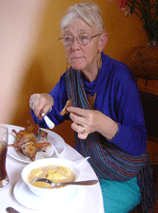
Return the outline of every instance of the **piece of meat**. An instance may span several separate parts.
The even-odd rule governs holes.
[[[16,137],[16,142],[14,144],[10,144],[7,146],[11,146],[16,148],[18,152],[19,151],[21,150],[21,146],[26,143],[30,141],[33,141],[31,142],[36,143],[36,141],[34,135],[31,133],[24,132],[26,133],[19,136],[21,137]]]
[[[35,123],[26,128],[26,131],[30,133],[32,133],[36,136],[35,137],[38,135],[38,127]],[[43,139],[47,139],[47,137],[48,133],[45,131],[41,130],[42,138]]]
[[[12,131],[16,136],[16,142],[19,142],[23,137],[25,135],[29,133],[33,134],[36,138],[38,134],[38,126],[35,124],[33,124],[23,130],[20,130],[18,133],[17,131],[13,129]],[[47,137],[48,133],[45,131],[41,130],[42,138],[43,139],[47,139]]]
[[[36,144],[34,142],[30,141],[31,142],[27,142],[21,146],[21,150],[25,156],[29,157],[33,162],[35,160],[35,158],[37,151]]]
[[[68,107],[71,106],[71,99],[69,99],[66,103],[66,104],[63,109],[60,113],[61,116],[62,114],[62,116],[69,113],[67,110]]]
[[[46,148],[50,145],[52,145],[49,142],[45,141],[46,142],[41,142],[37,143],[36,141],[36,137],[38,132],[38,128],[36,128],[36,125],[31,125],[30,127],[23,129],[25,130],[21,130],[18,132],[16,132],[13,128],[12,132],[15,134],[16,138],[15,143],[7,145],[16,149],[16,151],[21,151],[24,155],[28,157],[33,161],[35,160],[35,157],[38,151],[42,151],[45,152]],[[42,130],[43,133],[42,140],[47,138],[48,133]]]
[[[37,151],[41,151],[45,152],[47,147],[51,145],[49,142],[43,142],[41,143],[36,143],[36,145]]]

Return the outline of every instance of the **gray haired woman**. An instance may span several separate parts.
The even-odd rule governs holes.
[[[84,157],[90,156],[90,163],[97,175],[100,181],[104,203],[104,208],[106,213],[118,212],[128,212],[141,202],[144,213],[153,208],[155,195],[148,155],[146,151],[147,137],[142,107],[140,101],[137,85],[134,76],[126,65],[118,61],[112,59],[102,52],[108,40],[108,36],[104,27],[99,6],[90,2],[84,3],[76,4],[70,7],[61,22],[61,36],[60,40],[64,46],[66,54],[67,62],[71,65],[61,77],[59,81],[49,94],[44,93],[40,94],[33,94],[30,98],[31,113],[35,122],[37,121],[37,116],[41,119],[40,123],[41,127],[48,128],[40,113],[46,113],[52,121],[57,125],[68,119],[72,120],[71,128],[75,131],[76,148]],[[68,114],[62,115],[60,113],[68,100],[71,100],[71,106],[67,108]]]

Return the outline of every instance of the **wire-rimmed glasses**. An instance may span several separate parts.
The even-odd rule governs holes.
[[[91,40],[97,36],[101,35],[101,33],[97,34],[93,36],[89,35],[91,34],[82,33],[80,34],[79,35],[75,37],[71,35],[64,35],[63,37],[59,38],[59,41],[65,46],[72,46],[73,43],[75,39],[76,39],[79,44],[83,46],[85,46],[91,42]]]

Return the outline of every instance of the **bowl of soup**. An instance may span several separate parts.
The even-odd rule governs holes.
[[[51,184],[41,181],[37,182],[33,180],[40,178],[45,178],[49,179],[55,183],[58,184],[56,183],[68,182],[77,181],[80,175],[80,170],[78,165],[71,161],[66,159],[56,158],[46,158],[44,159],[43,159],[32,162],[24,167],[21,174],[22,179],[29,188],[33,193],[40,197],[47,198],[51,198],[52,202],[57,203],[61,200],[62,202],[68,200],[69,198],[74,196],[77,191],[77,186],[73,185],[62,186],[58,187],[52,188]]]

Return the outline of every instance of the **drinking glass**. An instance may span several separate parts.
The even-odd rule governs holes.
[[[6,156],[7,152],[8,138],[8,128],[0,124],[0,188],[6,186],[9,182],[9,180],[6,169]]]

